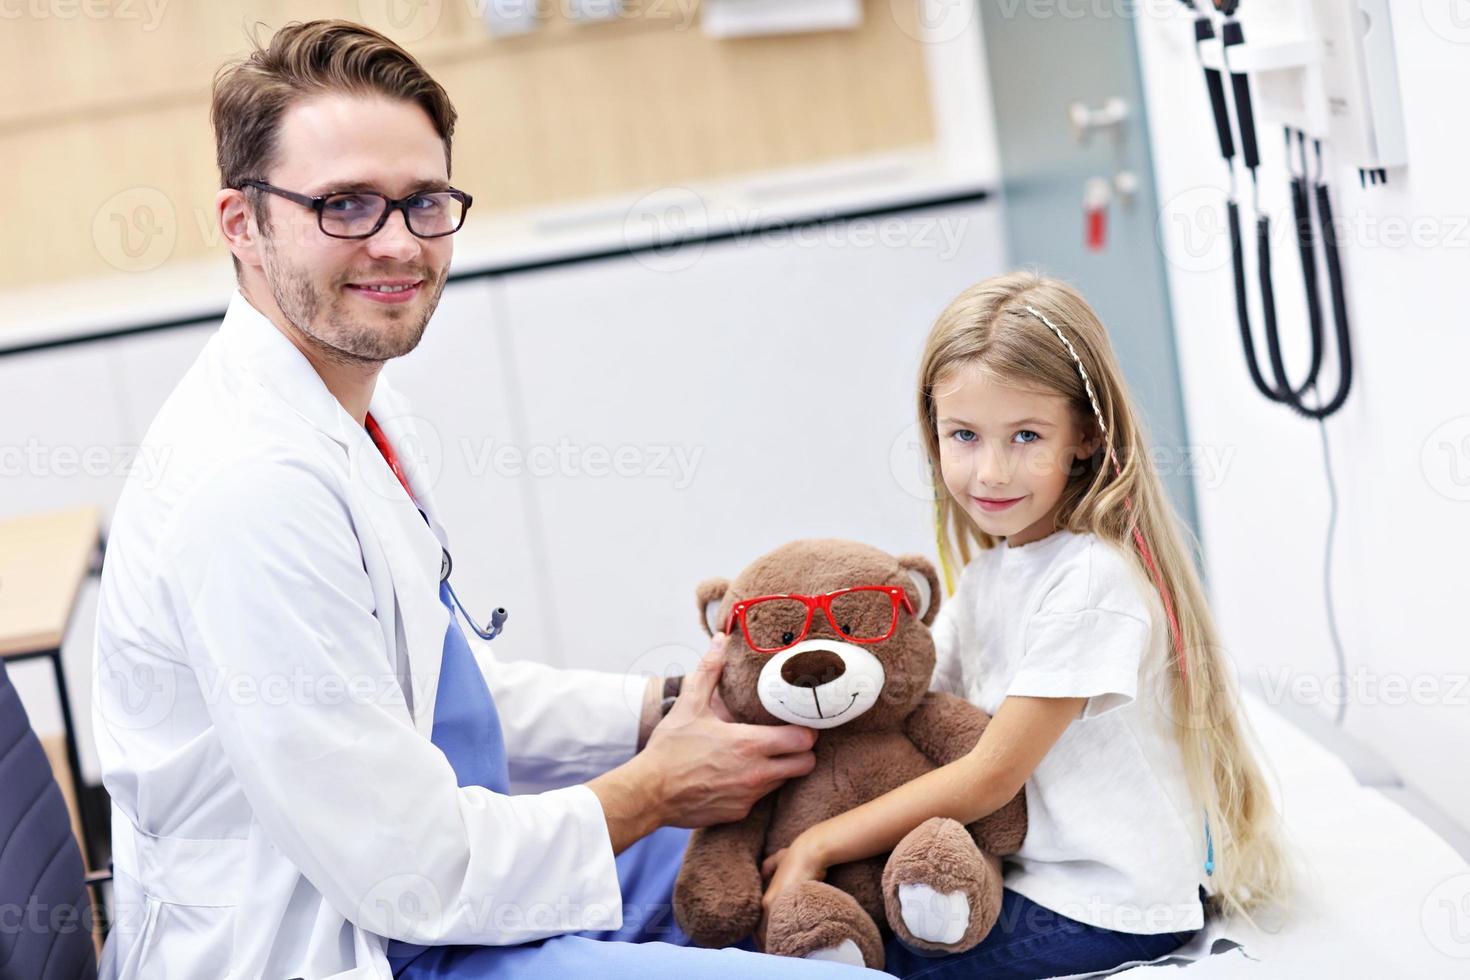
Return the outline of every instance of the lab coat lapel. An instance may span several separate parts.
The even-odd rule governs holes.
[[[220,336],[228,352],[227,367],[272,394],[319,430],[344,447],[351,442],[348,429],[355,424],[326,386],[310,363],[288,338],[283,334],[237,290],[233,295],[221,326]]]
[[[447,536],[440,522],[432,491],[442,462],[442,449],[435,427],[426,419],[410,414],[409,406],[392,385],[386,368],[379,376],[369,410],[394,449],[411,487],[415,501],[427,520],[429,528],[442,546],[447,546]]]
[[[396,642],[395,609],[406,648],[415,729],[428,738],[432,734],[433,711],[448,614],[439,597],[438,586],[442,552],[437,521],[432,529],[397,480],[368,433],[342,407],[301,352],[272,323],[237,291],[232,299],[220,331],[230,350],[230,361],[343,448],[347,462],[346,495],[366,555],[374,540],[383,552],[392,590],[380,590],[381,582],[374,580],[374,593],[380,597],[378,616],[391,643]],[[389,440],[427,510],[431,510],[423,464],[416,457],[413,426],[392,389],[380,374],[369,409]],[[378,563],[367,560],[370,576]]]
[[[426,459],[419,431],[384,375],[380,374],[369,409],[395,452],[416,499],[411,500],[364,429],[358,452],[362,459],[353,469],[366,477],[352,482],[361,494],[388,555],[406,641],[415,703],[415,726],[426,736],[430,736],[448,613],[438,594],[444,543],[431,496],[429,474],[432,461]]]

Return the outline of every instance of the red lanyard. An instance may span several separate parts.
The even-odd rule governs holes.
[[[388,464],[390,468],[412,500],[414,496],[404,472],[396,455],[382,430],[372,415],[368,412],[365,422],[368,433]]]

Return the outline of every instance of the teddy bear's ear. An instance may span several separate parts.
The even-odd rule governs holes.
[[[933,566],[925,557],[915,554],[909,554],[898,557],[899,564],[906,571],[917,594],[916,615],[926,626],[932,625],[939,607],[940,595],[938,576]]]
[[[701,622],[707,633],[712,636],[723,629],[725,624],[717,620],[719,609],[730,586],[729,581],[723,578],[712,578],[700,583],[696,590],[696,595],[700,612]]]

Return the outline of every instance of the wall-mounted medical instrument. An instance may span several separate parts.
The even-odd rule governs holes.
[[[1357,166],[1362,183],[1386,184],[1389,172],[1407,162],[1387,0],[1304,0],[1253,7],[1271,40],[1249,45],[1237,14],[1240,0],[1213,0],[1213,11],[1201,0],[1181,0],[1194,14],[1195,45],[1215,123],[1220,152],[1229,172],[1227,211],[1237,314],[1245,357],[1253,383],[1264,396],[1310,418],[1325,419],[1343,406],[1351,386],[1352,362],[1343,274],[1322,153],[1325,141],[1338,161]],[[1282,357],[1272,272],[1270,218],[1261,208],[1256,104],[1283,127],[1293,218],[1308,310],[1311,358],[1307,375],[1300,384],[1291,383]],[[1237,135],[1241,162],[1250,175],[1257,258],[1257,279],[1271,379],[1259,365],[1251,319],[1235,160]],[[1324,403],[1316,387],[1324,353],[1322,281],[1324,272],[1339,361],[1337,389]]]

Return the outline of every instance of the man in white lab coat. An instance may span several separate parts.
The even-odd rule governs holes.
[[[240,279],[222,326],[166,402],[145,438],[170,460],[161,481],[128,484],[115,512],[100,594],[94,712],[105,785],[112,797],[117,908],[102,973],[120,977],[487,976],[595,972],[608,976],[816,976],[849,968],[740,951],[598,941],[574,934],[623,926],[626,892],[617,855],[657,831],[737,819],[785,778],[811,770],[812,731],[731,724],[713,695],[721,664],[719,647],[708,653],[661,725],[659,690],[646,678],[496,661],[484,644],[472,650],[447,603],[440,569],[447,541],[422,472],[392,449],[415,438],[406,407],[379,370],[417,345],[446,283],[454,238],[471,200],[448,185],[454,111],[440,86],[387,38],[341,21],[290,26],[216,81],[213,111],[222,180],[215,211]],[[665,904],[676,855],[666,848],[654,873]],[[505,776],[559,788],[532,795],[507,795]]]

